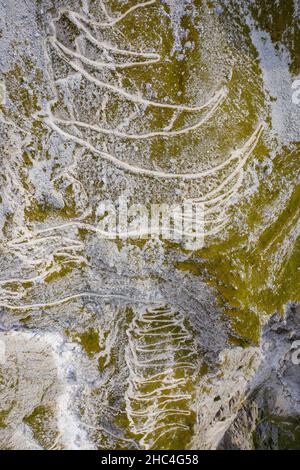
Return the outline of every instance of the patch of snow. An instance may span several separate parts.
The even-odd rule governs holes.
[[[286,49],[276,50],[269,34],[258,29],[254,24],[252,18],[248,16],[248,24],[251,30],[251,36],[253,44],[258,52],[266,91],[269,93],[271,101],[271,114],[273,127],[278,136],[284,144],[300,140],[300,106],[293,102],[293,95],[294,91],[292,86],[297,77],[292,77],[289,68],[289,54]]]

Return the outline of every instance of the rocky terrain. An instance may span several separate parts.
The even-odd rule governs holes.
[[[147,0],[0,0],[0,445],[0,449],[300,449],[300,270],[299,266],[300,36],[300,8],[297,0]],[[159,211],[150,229],[146,222],[154,207],[184,206],[187,202],[203,210],[194,245],[189,232],[180,237],[174,235],[182,224],[181,215],[174,217],[173,236],[159,230]],[[128,207],[128,228],[120,223]]]

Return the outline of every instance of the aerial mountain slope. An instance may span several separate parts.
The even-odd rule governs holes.
[[[300,103],[298,99],[300,10],[296,1],[247,1],[173,0],[125,1],[11,0],[0,5],[1,96],[0,213],[0,447],[4,449],[154,449],[299,448],[299,368],[296,355],[299,336],[299,198]],[[159,227],[160,216],[175,204],[181,210],[187,203],[202,210],[195,240],[187,230],[180,238],[181,213],[173,219],[172,233]],[[128,215],[128,228],[120,222]]]

